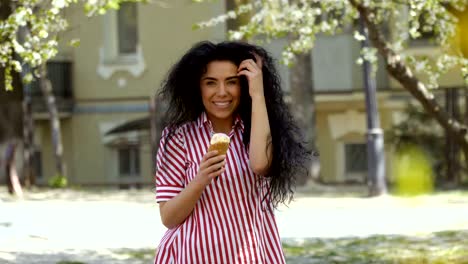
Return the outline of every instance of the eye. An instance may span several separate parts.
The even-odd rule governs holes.
[[[214,81],[208,81],[204,83],[207,84],[205,85],[212,86],[216,84]]]
[[[232,79],[234,80],[230,80],[226,83],[229,85],[234,85],[238,84],[238,80],[236,79]]]

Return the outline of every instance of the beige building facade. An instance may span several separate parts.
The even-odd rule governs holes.
[[[71,21],[70,30],[61,37],[66,40],[80,37],[80,46],[76,48],[62,47],[56,62],[69,61],[71,80],[65,88],[71,91],[71,108],[61,111],[61,121],[65,159],[69,181],[73,185],[113,185],[118,186],[137,185],[151,185],[153,181],[152,166],[154,159],[151,150],[149,130],[140,130],[110,134],[111,130],[131,121],[148,116],[150,108],[150,101],[157,91],[165,75],[173,63],[194,43],[201,40],[221,41],[226,38],[225,24],[202,30],[192,30],[193,23],[203,21],[225,11],[224,1],[209,1],[203,4],[194,4],[189,1],[177,0],[165,6],[157,4],[126,4],[118,11],[112,11],[102,17],[86,18],[79,9],[71,10],[68,15]],[[316,93],[316,118],[317,146],[320,153],[321,172],[320,179],[325,182],[336,183],[350,182],[365,183],[366,173],[366,116],[364,100],[362,69],[354,63],[359,55],[359,44],[353,39],[352,32],[346,32],[337,36],[319,36],[312,54],[313,75],[312,79]],[[384,67],[380,67],[376,75],[378,92],[377,96],[381,127],[386,130],[401,119],[401,113],[410,97],[385,73]],[[55,174],[49,122],[45,111],[35,114],[37,155],[40,160],[38,184],[46,184],[48,179]],[[285,40],[277,40],[264,46],[279,59]],[[286,93],[290,90],[289,83],[289,68],[279,65],[280,72]],[[432,55],[437,48],[427,46],[412,47],[407,51]],[[387,178],[391,179],[392,147],[386,145]],[[461,79],[454,76],[444,76],[443,86],[455,86],[461,84]]]
[[[219,42],[226,37],[224,26],[215,27],[204,30],[191,30],[195,21],[202,21],[224,11],[224,6],[220,1],[204,4],[196,4],[180,0],[163,6],[156,4],[126,4],[118,11],[111,11],[102,17],[87,18],[79,7],[70,11],[67,15],[70,19],[70,30],[63,34],[64,43],[73,38],[80,38],[80,45],[76,48],[62,46],[59,56],[53,62],[71,61],[71,81],[65,89],[71,89],[73,106],[70,111],[61,111],[61,122],[65,161],[69,182],[73,185],[124,185],[128,183],[149,184],[153,181],[152,171],[152,158],[148,131],[136,131],[111,135],[106,133],[118,125],[149,115],[149,101],[156,93],[166,73],[179,56],[195,42],[207,39]],[[49,124],[46,112],[36,114],[36,144],[41,162],[38,183],[47,184],[47,179],[55,174],[53,152]]]

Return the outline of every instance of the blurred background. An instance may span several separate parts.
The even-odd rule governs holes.
[[[192,44],[202,40],[219,41],[234,39],[260,44],[276,58],[286,100],[298,121],[309,148],[315,150],[308,177],[298,179],[296,198],[289,206],[279,208],[277,215],[288,263],[468,263],[468,136],[468,91],[466,86],[468,77],[468,14],[466,1],[259,1],[237,0],[198,1],[120,1],[116,0],[60,1],[21,1],[1,0],[0,6],[0,263],[150,263],[156,246],[164,231],[155,201],[154,180],[155,159],[166,106],[156,95],[168,70]]]

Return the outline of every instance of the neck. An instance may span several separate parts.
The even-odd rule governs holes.
[[[233,117],[232,117],[228,119],[219,119],[212,117],[208,116],[208,117],[211,122],[213,127],[213,131],[216,133],[222,133],[229,134],[232,128],[234,120]]]

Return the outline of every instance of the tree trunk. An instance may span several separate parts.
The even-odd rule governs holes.
[[[303,54],[298,54],[294,65],[290,70],[290,87],[292,111],[299,125],[304,137],[306,140],[308,149],[313,150],[314,156],[309,167],[313,179],[318,179],[320,172],[320,165],[318,156],[318,152],[316,152],[316,139],[315,126],[316,120],[314,92],[312,77],[312,72],[311,53],[310,52]],[[298,184],[305,184],[308,179],[298,179]]]
[[[22,107],[23,111],[22,122],[23,144],[23,165],[24,185],[28,187],[35,182],[34,172],[32,168],[32,161],[33,141],[34,135],[33,133],[34,129],[31,106],[30,88],[30,84],[23,83],[22,78],[31,71],[27,64],[25,64],[20,74],[22,79],[16,77],[13,85],[16,89],[22,89],[23,98],[22,99]],[[5,20],[17,7],[17,3],[9,0],[0,0],[0,20]],[[26,37],[28,31],[27,27],[21,27],[18,32],[18,41],[22,44]],[[22,62],[21,58],[17,55],[17,59]],[[17,117],[16,121],[20,120],[21,117]],[[18,73],[12,73],[16,76]],[[4,81],[2,75],[1,81]],[[0,71],[3,76],[3,71]],[[3,82],[0,86],[3,87]]]
[[[16,143],[14,142],[10,142],[6,148],[5,159],[6,166],[5,167],[6,171],[6,175],[7,185],[9,193],[15,195],[19,197],[23,197],[23,194],[20,182],[18,177],[15,160],[16,147]]]
[[[34,123],[32,109],[32,104],[31,91],[32,87],[31,83],[26,83],[23,81],[26,76],[31,73],[31,69],[28,63],[23,63],[23,70],[20,72],[23,91],[23,100],[22,104],[23,114],[23,166],[24,184],[27,189],[32,185],[35,185],[35,173],[32,167],[33,165],[34,137]],[[25,42],[26,38],[29,33],[29,28],[24,26],[19,29],[18,34],[18,41],[22,44]],[[17,59],[21,62],[23,62],[22,57]]]
[[[52,85],[50,81],[47,76],[47,69],[46,64],[42,64],[39,69],[40,73],[39,83],[50,115],[51,132],[56,168],[56,174],[59,176],[66,177],[65,161],[63,159],[63,148],[61,132],[60,123],[55,97],[52,92]]]
[[[32,115],[32,106],[31,99],[30,95],[26,95],[26,90],[25,93],[22,105],[23,109],[23,166],[24,184],[26,188],[28,188],[35,184],[36,180],[35,173],[32,167],[33,161],[33,153],[34,145],[33,141],[34,135],[34,123]]]
[[[398,81],[415,99],[419,101],[425,110],[432,116],[433,116],[440,125],[451,133],[464,152],[467,153],[468,149],[468,144],[467,127],[454,119],[450,118],[442,106],[437,103],[433,94],[429,92],[425,85],[414,76],[410,68],[402,61],[400,56],[395,53],[387,44],[383,37],[383,35],[377,25],[370,21],[369,17],[372,13],[371,10],[354,0],[349,0],[352,5],[356,7],[361,16],[364,18],[365,24],[369,31],[369,35],[374,47],[376,47],[379,53],[384,59],[386,64],[386,68],[390,75]]]

